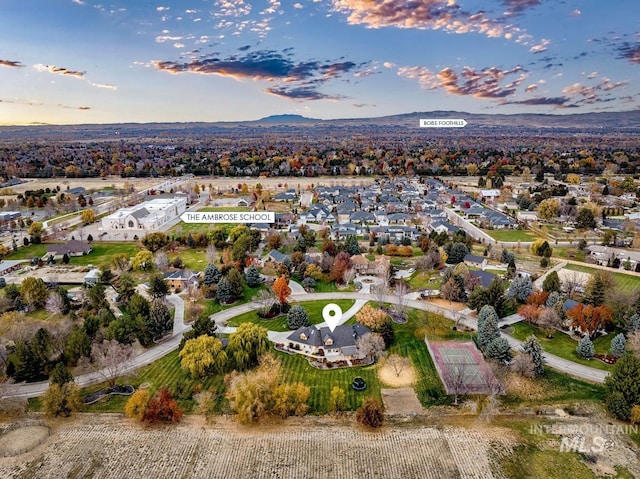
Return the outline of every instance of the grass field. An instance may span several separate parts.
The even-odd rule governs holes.
[[[80,256],[74,256],[70,258],[69,265],[92,265],[96,266],[109,265],[112,259],[116,254],[123,253],[129,256],[133,256],[139,249],[135,242],[122,242],[112,243],[94,242],[92,245],[92,251],[88,255]],[[47,256],[47,244],[39,244],[20,248],[6,257],[7,260],[30,259],[37,256],[42,258]]]
[[[431,289],[439,289],[441,285],[441,278],[437,272],[434,271],[429,274],[419,272],[415,272],[408,281],[409,286],[414,290],[417,290],[422,288]]]
[[[520,340],[524,340],[531,335],[535,335],[539,340],[542,346],[545,351],[560,357],[594,368],[609,371],[612,367],[596,359],[586,360],[577,355],[576,348],[578,343],[567,335],[561,332],[555,332],[552,339],[548,339],[544,333],[538,328],[524,322],[520,322],[513,325],[514,330],[513,337]],[[597,354],[607,354],[609,349],[611,339],[614,335],[600,336],[594,340],[594,346]]]
[[[615,281],[615,287],[630,293],[636,293],[640,288],[640,276],[635,276],[623,273],[624,272],[616,272],[606,271],[607,274],[611,274]],[[587,266],[576,265],[572,264],[567,264],[566,269],[577,271],[585,272],[593,274],[601,270]]]
[[[228,322],[228,326],[236,327],[245,322],[252,322],[260,325],[272,331],[278,331],[282,332],[290,330],[287,325],[287,321],[286,314],[273,319],[265,320],[259,318],[256,311],[251,311],[235,317]],[[292,305],[296,304],[304,307],[308,314],[310,324],[317,324],[323,322],[322,314],[322,310],[327,303],[326,301],[309,301],[305,302],[300,302],[292,303]],[[343,312],[349,309],[355,302],[354,300],[336,300],[332,302],[341,307]]]
[[[497,241],[510,242],[531,242],[536,240],[537,236],[530,231],[522,230],[482,230],[487,234]]]

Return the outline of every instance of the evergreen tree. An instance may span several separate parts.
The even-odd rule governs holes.
[[[352,235],[351,235],[347,237],[345,244],[345,251],[349,253],[350,256],[352,256],[360,254],[360,248],[356,236]]]
[[[625,327],[626,331],[630,333],[633,332],[640,330],[640,316],[638,313],[634,313],[631,317],[626,320],[626,324]]]
[[[210,286],[214,284],[218,284],[221,278],[222,278],[222,274],[216,265],[209,263],[205,268],[204,272],[203,285]]]
[[[594,306],[600,306],[604,304],[605,296],[605,284],[601,274],[597,273],[589,280],[587,285],[584,300],[583,302],[586,304],[590,304]]]
[[[244,292],[245,284],[244,277],[236,268],[232,268],[227,272],[226,278],[229,283],[231,287],[231,291],[234,301],[240,299],[244,297]]]
[[[588,334],[586,334],[580,341],[576,349],[579,356],[583,358],[592,358],[595,354],[595,349],[593,344]]]
[[[297,305],[294,306],[292,306],[287,315],[287,322],[289,329],[295,330],[301,327],[309,326],[309,318],[307,312],[304,307]]]
[[[545,301],[545,306],[551,308],[557,306],[555,305],[562,302],[562,296],[559,292],[554,290],[549,295],[546,302]]]
[[[500,336],[498,325],[498,317],[492,306],[486,305],[480,311],[478,315],[478,319],[477,342],[480,349],[484,351],[490,342]]]
[[[58,362],[53,369],[50,375],[50,384],[56,384],[61,386],[69,382],[74,382],[74,377],[64,363]]]
[[[561,283],[557,271],[551,271],[545,278],[543,282],[543,291],[551,293],[554,292],[559,292],[561,289]]]
[[[164,279],[162,274],[154,274],[150,279],[148,292],[153,299],[163,299],[169,292],[169,287],[167,283]]]
[[[447,263],[452,264],[457,264],[463,261],[465,256],[469,253],[469,249],[467,247],[464,243],[454,243],[451,247],[448,254]]]
[[[617,358],[621,357],[625,354],[626,350],[626,339],[624,334],[620,333],[614,337],[611,341],[609,353],[613,356]]]
[[[222,304],[228,304],[234,301],[234,298],[231,285],[227,279],[224,277],[218,282],[217,293],[217,297],[218,301]]]
[[[623,420],[629,420],[633,406],[640,403],[640,358],[632,354],[625,354],[615,364],[610,375],[605,379],[605,383],[608,389],[607,399],[606,401],[608,410],[616,417]]]
[[[511,348],[508,342],[505,338],[501,337],[497,337],[490,341],[487,346],[485,351],[485,355],[487,358],[496,360],[506,364],[512,359],[512,355]]]
[[[533,291],[533,286],[531,280],[531,278],[527,276],[528,277],[518,277],[514,278],[505,295],[509,298],[515,298],[520,302],[524,303]]]
[[[541,376],[544,372],[543,364],[544,366],[543,350],[541,345],[539,341],[536,336],[530,335],[525,341],[522,346],[522,352],[529,355],[534,365],[534,371],[537,376]]]
[[[255,265],[251,265],[245,272],[245,276],[246,284],[250,287],[258,287],[261,283],[260,273]]]
[[[148,334],[153,338],[162,336],[172,331],[173,327],[173,320],[170,312],[167,306],[160,300],[157,299],[152,301],[150,305],[148,319],[146,326]]]

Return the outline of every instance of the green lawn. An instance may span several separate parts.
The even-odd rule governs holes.
[[[70,265],[91,265],[99,267],[103,265],[110,265],[113,257],[117,254],[121,254],[123,253],[130,257],[136,254],[139,250],[139,246],[134,242],[126,242],[110,243],[94,242],[92,245],[92,251],[88,255],[73,257],[70,258]]]
[[[579,250],[577,246],[553,246],[553,257],[555,258],[572,259],[570,260],[585,262],[585,255],[584,251]]]
[[[606,271],[607,274],[611,274],[615,281],[615,287],[630,293],[636,293],[640,288],[640,276],[635,276],[627,274],[623,272],[616,272]],[[565,268],[571,270],[585,272],[593,274],[600,270],[591,267],[571,264],[567,264]]]
[[[92,265],[96,266],[109,265],[114,255],[124,253],[132,257],[139,249],[136,242],[120,242],[114,243],[92,242],[92,251],[88,255],[71,257],[69,265]],[[47,244],[38,244],[20,248],[6,257],[7,260],[30,259],[37,256],[42,258],[46,256]]]
[[[537,236],[530,231],[522,230],[512,230],[506,229],[504,230],[482,230],[487,234],[497,241],[512,242],[531,242],[536,240]]]
[[[540,329],[524,322],[520,322],[513,325],[514,329],[513,337],[520,340],[524,340],[531,335],[535,335],[539,340],[542,346],[545,351],[555,355],[597,369],[611,371],[611,366],[604,363],[599,360],[595,359],[590,360],[581,358],[576,352],[577,342],[564,333],[560,332],[555,332],[552,339],[548,339]],[[594,346],[597,354],[607,354],[609,349],[611,339],[613,335],[602,336],[594,340]]]
[[[186,268],[196,271],[204,271],[208,263],[206,256],[206,252],[204,248],[188,248],[175,253],[168,255],[169,261],[170,263],[178,257],[180,257]]]
[[[431,274],[416,272],[409,278],[408,283],[413,290],[417,290],[422,288],[431,289],[439,289],[441,284],[441,278],[437,272],[431,272]]]

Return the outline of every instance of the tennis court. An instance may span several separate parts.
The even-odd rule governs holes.
[[[473,342],[441,341],[428,341],[425,337],[425,342],[434,361],[435,366],[448,394],[490,394],[497,384],[497,380],[486,363],[482,355]]]

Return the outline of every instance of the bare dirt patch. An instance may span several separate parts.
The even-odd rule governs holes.
[[[385,384],[392,387],[404,387],[413,385],[416,379],[415,369],[410,365],[402,370],[398,376],[392,366],[384,362],[378,371],[378,375],[381,381]]]
[[[34,425],[30,426],[19,427],[0,435],[0,456],[6,457],[19,455],[30,451],[46,440],[49,435],[49,428],[45,426]]]
[[[444,308],[457,311],[461,311],[469,308],[467,305],[463,303],[449,301],[444,299],[435,298],[433,299],[429,299],[427,302],[431,303]]]
[[[421,415],[425,414],[424,409],[419,401],[415,392],[412,388],[398,388],[394,389],[381,389],[381,393],[385,409],[385,413],[389,415]]]

